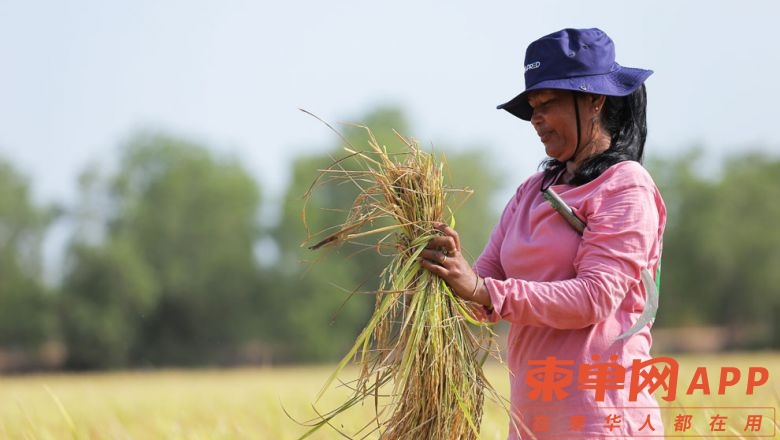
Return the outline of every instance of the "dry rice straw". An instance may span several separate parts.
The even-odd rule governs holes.
[[[422,151],[414,140],[397,136],[403,143],[404,153],[393,155],[380,146],[368,127],[363,127],[368,133],[368,149],[361,151],[346,143],[348,156],[337,161],[321,172],[306,195],[308,201],[319,185],[336,180],[354,183],[360,189],[344,223],[329,231],[336,230],[309,247],[313,249],[374,237],[378,249],[390,250],[391,260],[380,276],[380,287],[376,294],[375,310],[365,327],[326,383],[317,399],[331,386],[345,367],[354,359],[360,367],[359,377],[348,385],[354,390],[351,398],[338,407],[309,422],[311,429],[300,438],[305,438],[327,424],[348,438],[378,435],[382,440],[421,439],[478,439],[485,394],[502,401],[483,375],[482,366],[489,352],[495,353],[492,330],[472,316],[470,304],[454,295],[446,283],[420,266],[418,256],[429,240],[439,233],[432,225],[445,219],[445,213],[450,213],[447,203],[453,193],[464,191],[444,187],[444,163],[437,163],[433,155]],[[364,401],[372,402],[376,417],[355,433],[343,433],[330,422],[335,416]]]

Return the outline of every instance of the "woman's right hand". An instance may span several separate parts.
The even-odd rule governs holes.
[[[444,224],[439,223],[433,226],[444,234],[443,235],[432,238],[420,255],[420,263],[423,268],[440,277],[445,281],[456,295],[466,300],[476,302],[491,309],[491,302],[489,294],[482,280],[462,255],[459,236],[455,230]]]

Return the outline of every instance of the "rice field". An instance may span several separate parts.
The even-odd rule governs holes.
[[[294,439],[306,431],[284,413],[303,421],[316,415],[311,404],[335,365],[254,369],[157,371],[86,374],[53,374],[18,376],[0,376],[0,439]],[[776,408],[780,406],[780,354],[741,354],[673,356],[680,364],[678,395],[675,401],[663,404],[670,407],[685,407],[690,414],[714,415],[718,410],[711,407],[744,406]],[[480,439],[505,439],[508,430],[506,417],[498,406],[487,401]],[[373,408],[370,403],[363,407],[357,407],[335,420],[336,426],[348,430],[362,426],[372,418]],[[712,396],[704,396],[698,391],[692,396],[684,395],[697,367],[706,367]],[[745,395],[748,367],[764,367],[769,373],[769,379],[765,385],[756,388],[752,396]],[[717,395],[721,368],[725,366],[742,370],[742,378],[736,385],[726,388],[724,395]],[[506,395],[508,391],[507,372],[499,365],[490,365],[485,373],[501,393]],[[318,406],[321,411],[343,402],[348,393],[344,389],[328,392]],[[755,438],[759,432],[745,432],[741,426],[717,434],[723,436]],[[334,430],[324,429],[309,437],[313,439],[342,438]],[[674,424],[672,418],[680,409],[663,412],[668,436]],[[342,377],[348,380],[356,375],[356,370],[346,370]],[[771,424],[765,420],[761,433],[770,432]],[[691,430],[686,438],[695,438]]]

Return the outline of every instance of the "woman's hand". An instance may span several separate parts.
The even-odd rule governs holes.
[[[454,229],[444,224],[434,224],[435,228],[445,234],[431,239],[426,247],[420,254],[422,267],[445,280],[445,281],[456,295],[464,299],[476,302],[488,308],[491,308],[491,301],[483,280],[477,275],[462,255],[459,235]]]

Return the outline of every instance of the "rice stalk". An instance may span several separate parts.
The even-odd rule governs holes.
[[[43,388],[49,395],[56,405],[59,411],[66,423],[70,431],[72,438],[77,440],[79,438],[78,431],[72,418],[61,401],[55,393],[48,386],[44,385]]]
[[[447,284],[421,267],[418,257],[430,239],[439,234],[433,225],[444,221],[454,194],[464,192],[444,186],[444,165],[420,148],[415,141],[396,134],[406,147],[402,154],[389,154],[386,148],[379,145],[369,128],[363,127],[368,134],[368,149],[360,150],[348,145],[345,149],[348,155],[322,171],[306,195],[307,200],[313,198],[319,185],[348,182],[360,189],[344,222],[308,240],[310,250],[353,243],[358,239],[375,238],[374,248],[392,258],[380,276],[374,312],[365,327],[325,384],[317,399],[335,382],[344,368],[353,360],[360,366],[358,377],[349,384],[355,394],[338,407],[309,422],[311,428],[302,438],[331,423],[332,419],[358,403],[372,402],[376,416],[354,435],[366,437],[377,433],[382,440],[429,439],[474,439],[478,438],[485,394],[502,402],[481,371],[487,353],[496,349],[490,327],[472,316],[470,304],[454,295]],[[450,224],[454,226],[454,217],[450,214]],[[337,429],[342,436],[348,435]]]

